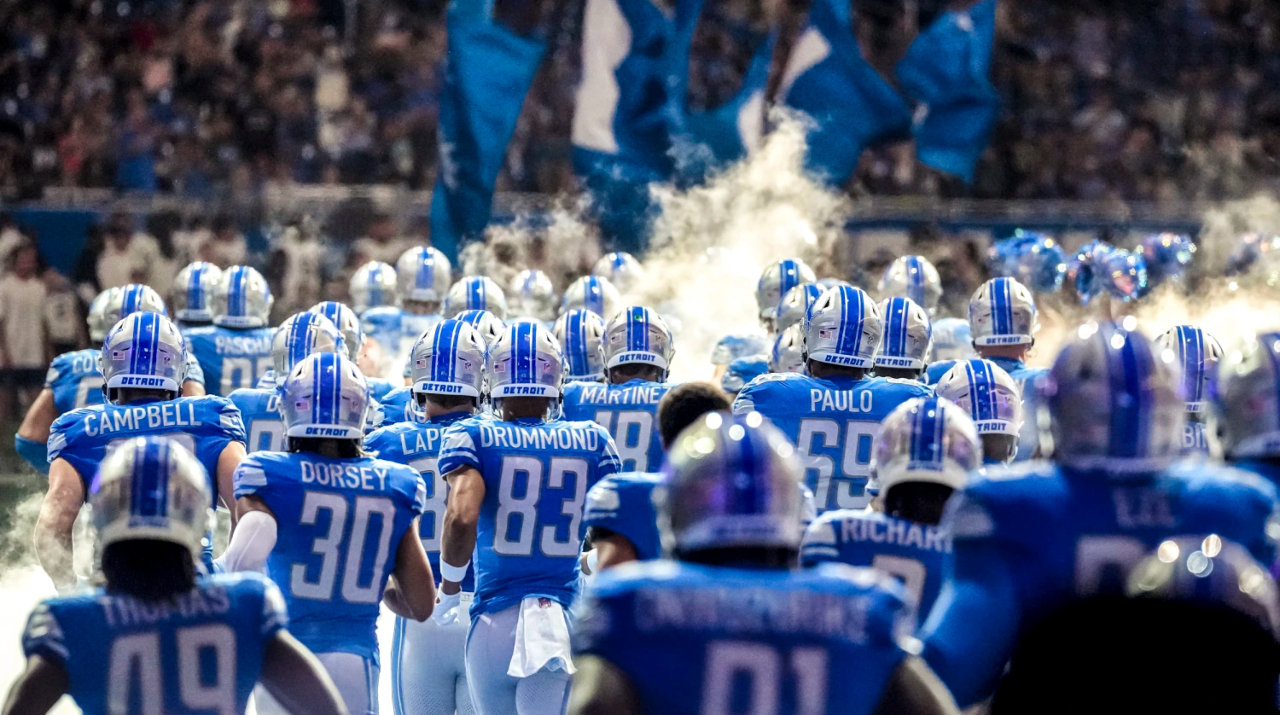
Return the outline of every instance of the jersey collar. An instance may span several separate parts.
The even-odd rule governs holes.
[[[1024,369],[1026,366],[1024,362],[1018,359],[999,356],[994,356],[987,359],[1003,369],[1008,373],[1012,374],[1013,371]]]
[[[470,417],[475,416],[469,411],[463,410],[440,415],[427,419],[426,423],[434,425],[448,425]]]

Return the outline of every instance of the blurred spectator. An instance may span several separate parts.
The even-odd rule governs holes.
[[[165,293],[172,281],[172,276],[165,273],[169,265],[164,259],[157,241],[147,233],[134,230],[130,215],[118,212],[110,217],[96,262],[97,289],[102,290],[134,283],[146,283]],[[86,246],[86,252],[92,249]]]
[[[19,228],[11,214],[5,212],[0,214],[0,270],[7,271],[10,264],[10,257],[14,250],[28,240]]]
[[[273,245],[274,249],[268,265],[268,279],[272,282],[281,316],[308,309],[321,300],[323,265],[322,256],[323,250],[314,221],[306,216],[287,226]]]
[[[41,277],[44,267],[38,251],[33,243],[24,243],[12,253],[8,272],[0,280],[0,336],[4,337],[0,345],[0,383],[4,387],[0,397],[0,414],[11,415],[24,411],[43,384],[44,373],[50,358],[45,316],[47,289]]]
[[[211,232],[206,233],[196,248],[196,259],[212,263],[223,269],[236,265],[245,265],[247,254],[247,245],[244,235],[238,230],[230,217],[225,215],[215,218]]]
[[[357,266],[370,261],[380,261],[394,266],[399,256],[415,245],[411,238],[398,235],[393,219],[387,214],[381,213],[374,216],[365,235],[352,243],[350,264]]]

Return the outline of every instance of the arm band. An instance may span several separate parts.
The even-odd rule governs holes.
[[[455,583],[461,583],[466,576],[467,570],[470,565],[470,560],[461,566],[454,566],[441,559],[440,566],[441,576],[443,580]]]
[[[248,571],[263,572],[267,559],[277,542],[277,522],[271,515],[262,511],[250,511],[238,521],[230,543],[221,559],[227,572]]]

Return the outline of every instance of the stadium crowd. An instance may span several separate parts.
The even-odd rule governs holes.
[[[437,156],[436,128],[445,52],[443,1],[362,3],[352,28],[332,3],[118,2],[67,0],[53,3],[8,3],[0,13],[0,188],[7,197],[39,197],[46,186],[99,187],[206,198],[252,194],[271,184],[398,183],[428,189],[434,181]],[[1003,102],[999,124],[971,189],[949,188],[915,166],[912,152],[898,145],[868,152],[858,173],[857,190],[876,194],[963,191],[981,197],[1181,200],[1234,197],[1275,177],[1280,127],[1280,6],[1261,0],[1000,3],[992,78]],[[546,13],[550,49],[527,100],[497,188],[555,194],[574,188],[569,131],[579,66],[581,2],[567,2]],[[710,2],[695,39],[688,104],[695,109],[715,106],[732,95],[761,36],[757,4],[743,0]],[[889,70],[921,23],[930,20],[945,3],[877,0],[858,4],[865,55],[882,71]],[[807,2],[788,3],[792,32],[804,16]]]

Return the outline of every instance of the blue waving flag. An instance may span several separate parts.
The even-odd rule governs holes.
[[[583,32],[583,78],[577,97],[573,131],[575,169],[591,193],[605,240],[619,250],[639,251],[653,211],[647,187],[651,182],[668,180],[673,170],[668,116],[668,51],[673,38],[673,21],[650,0],[587,0]]]
[[[922,104],[922,110],[914,127],[918,157],[924,164],[971,181],[977,161],[986,145],[998,115],[999,97],[990,80],[991,61],[994,37],[996,0],[984,0],[965,11],[951,11],[944,14],[916,38],[896,70],[900,84],[906,94]]]
[[[796,43],[783,78],[780,94],[785,105],[802,111],[813,119],[814,125],[809,133],[808,168],[830,184],[839,186],[846,183],[855,170],[864,147],[890,139],[908,136],[911,126],[911,113],[907,105],[890,84],[864,59],[852,30],[850,0],[814,0],[806,28]]]
[[[669,51],[669,104],[668,115],[671,125],[671,138],[678,179],[693,182],[699,181],[712,172],[740,159],[759,145],[763,133],[766,91],[777,33],[773,30],[760,42],[744,75],[740,90],[721,106],[701,112],[691,112],[688,107],[688,81],[690,66],[690,49],[706,0],[678,0],[675,18],[675,37]]]
[[[440,102],[439,131],[439,170],[433,193],[431,212],[432,243],[456,263],[459,243],[480,238],[490,219],[495,184],[524,101],[545,50],[544,43],[517,35],[491,21],[491,3],[481,0],[453,0],[447,21],[448,47],[445,83]]]

